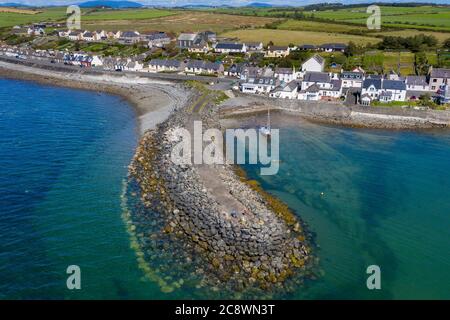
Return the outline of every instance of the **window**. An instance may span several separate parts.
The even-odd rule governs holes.
[[[436,83],[437,81],[437,79],[433,79],[433,83]]]

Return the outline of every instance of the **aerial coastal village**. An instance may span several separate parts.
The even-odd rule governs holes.
[[[262,41],[245,42],[218,36],[215,32],[208,30],[197,32],[182,31],[176,34],[162,30],[146,32],[141,32],[134,30],[68,30],[63,24],[50,22],[41,22],[28,25],[17,25],[11,28],[10,33],[17,37],[33,39],[14,45],[0,42],[0,55],[20,60],[25,60],[115,72],[152,73],[172,74],[182,76],[190,75],[234,79],[232,89],[245,94],[263,95],[275,99],[294,99],[310,101],[344,102],[350,105],[355,104],[366,106],[379,105],[414,106],[422,109],[429,105],[442,106],[450,102],[450,69],[429,67],[423,74],[403,74],[399,56],[398,67],[377,72],[373,70],[367,71],[360,65],[342,65],[333,60],[333,53],[348,56],[357,55],[358,47],[353,43],[325,43],[318,45],[303,43],[281,46],[271,42],[265,45]],[[77,47],[84,43],[112,44],[124,47],[139,48],[140,53],[120,56],[99,54],[82,50],[70,50],[38,49],[32,44],[47,38],[56,39],[60,42],[75,42]],[[290,67],[285,61],[295,61]]]

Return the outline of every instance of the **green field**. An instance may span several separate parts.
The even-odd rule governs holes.
[[[277,26],[277,29],[297,31],[315,31],[322,32],[347,33],[366,31],[362,26],[354,25],[356,26],[334,23],[329,23],[313,21],[295,20],[290,19],[283,22]]]
[[[386,26],[402,28],[416,28],[436,30],[450,31],[450,6],[440,7],[425,6],[417,7],[400,7],[380,6],[382,25]],[[367,7],[361,7],[359,8],[347,8],[334,10],[314,11],[305,12],[306,17],[312,17],[333,20],[338,22],[342,22],[360,24],[364,25],[370,14],[366,13]]]
[[[272,29],[246,29],[242,30],[237,30],[221,34],[222,37],[233,38],[250,42],[260,41],[266,44],[271,41],[276,45],[286,45],[293,44],[297,45],[308,44],[319,45],[331,42],[337,42],[348,43],[350,40],[357,44],[366,44],[370,43],[374,44],[380,41],[381,39],[369,37],[335,33],[307,31],[295,31]]]
[[[91,21],[114,20],[135,20],[152,19],[164,17],[174,15],[180,13],[176,11],[167,10],[147,9],[128,9],[126,10],[97,10],[89,11],[83,14],[82,20]]]
[[[135,30],[139,31],[158,30],[179,34],[180,32],[195,31],[200,31],[211,30],[219,33],[242,28],[250,28],[261,27],[267,24],[273,23],[277,19],[260,17],[248,17],[236,15],[220,14],[216,14],[208,12],[188,11],[182,13],[149,19],[122,19],[112,20],[108,19],[98,20],[82,20],[82,27],[91,30],[101,29],[108,30]],[[120,17],[127,17],[122,15]]]
[[[26,24],[44,21],[60,21],[66,18],[66,8],[57,7],[59,8],[51,8],[39,9],[40,13],[32,14],[28,14],[5,12],[0,12],[0,27],[11,27],[17,25]]]
[[[409,29],[405,30],[393,31],[388,31],[376,33],[372,34],[375,36],[390,36],[407,37],[411,37],[419,34],[423,34],[433,36],[441,43],[450,38],[450,33],[442,32],[424,31],[420,31]]]

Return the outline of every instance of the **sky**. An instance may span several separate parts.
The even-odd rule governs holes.
[[[416,2],[441,3],[450,4],[450,0],[400,0],[395,1],[391,0],[316,0],[131,0],[129,1],[138,2],[146,5],[169,6],[177,5],[196,4],[220,5],[224,4],[237,6],[244,5],[255,2],[282,5],[289,5],[298,6],[315,3],[331,2],[348,3],[357,3],[380,2],[396,3],[418,1]],[[81,3],[89,0],[0,0],[0,3],[8,3],[12,2],[37,6],[54,5],[67,5]]]

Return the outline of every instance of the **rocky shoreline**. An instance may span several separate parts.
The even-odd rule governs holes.
[[[311,253],[310,235],[305,231],[302,225],[286,206],[267,195],[252,181],[247,181],[236,167],[227,165],[217,165],[213,168],[209,168],[234,200],[242,207],[241,211],[231,212],[224,201],[219,202],[201,177],[201,169],[194,165],[175,165],[170,158],[171,151],[176,143],[169,138],[171,131],[176,128],[188,128],[188,121],[192,118],[185,108],[172,114],[170,118],[153,130],[146,133],[142,139],[130,168],[130,175],[139,183],[142,201],[147,207],[159,212],[164,212],[166,221],[164,232],[190,245],[192,255],[199,255],[203,258],[206,282],[231,288],[235,291],[250,290],[256,288],[263,289],[282,288],[285,281],[290,278],[295,278],[301,283],[307,275],[312,276],[311,268],[316,260]],[[202,116],[202,121],[215,128],[220,128],[217,109]]]
[[[266,113],[268,108],[275,111],[279,111],[286,114],[288,117],[293,115],[298,116],[312,122],[362,128],[387,129],[399,130],[406,129],[410,130],[421,129],[450,128],[450,111],[418,110],[397,108],[379,107],[347,106],[340,103],[333,103],[317,101],[305,101],[274,99],[256,96],[248,96],[238,95],[236,98],[228,100],[224,105],[221,111],[221,117],[227,118],[231,118],[260,113]]]

